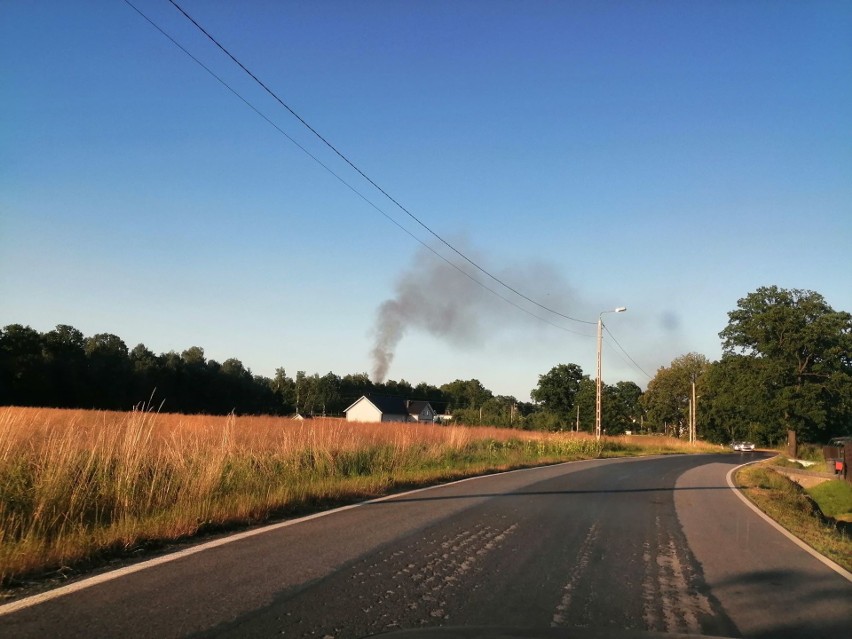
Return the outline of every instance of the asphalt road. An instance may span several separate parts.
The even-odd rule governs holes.
[[[852,584],[774,529],[744,504],[726,485],[726,473],[750,457],[736,454],[588,461],[495,475],[420,491],[234,537],[232,541],[157,563],[133,567],[132,572],[55,597],[16,609],[0,608],[0,637],[360,637],[388,630],[434,626],[503,626],[537,628],[591,628],[619,633],[622,629],[744,637],[848,637],[852,626]]]

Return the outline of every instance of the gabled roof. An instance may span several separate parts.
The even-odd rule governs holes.
[[[384,414],[407,414],[408,412],[406,405],[406,401],[400,397],[375,394],[369,394],[364,396],[379,409]]]
[[[368,401],[372,404],[383,414],[395,414],[402,415],[407,414],[407,410],[405,406],[405,402],[402,398],[376,394],[366,394],[358,399],[343,411],[347,412],[360,402],[364,400]]]
[[[424,400],[411,400],[407,402],[408,413],[412,415],[418,415],[428,406],[432,408],[429,402]],[[433,414],[435,412],[433,408],[432,410]]]
[[[343,412],[347,412],[359,402],[365,399],[374,405],[382,414],[403,415],[419,415],[430,402],[419,400],[406,400],[401,397],[377,394],[366,394],[357,400]]]

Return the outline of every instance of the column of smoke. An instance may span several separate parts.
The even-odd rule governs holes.
[[[386,377],[398,345],[409,330],[422,331],[462,348],[470,348],[482,343],[487,335],[503,328],[535,320],[502,300],[426,250],[422,249],[414,257],[413,263],[397,282],[394,297],[383,302],[378,308],[374,347],[371,352],[373,363],[372,380],[380,384]],[[565,283],[551,269],[539,263],[500,274],[500,278],[533,298],[554,299],[549,292],[561,297],[561,306],[571,301]],[[497,291],[502,287],[471,267],[467,272]],[[512,297],[511,293],[501,290],[501,294]]]

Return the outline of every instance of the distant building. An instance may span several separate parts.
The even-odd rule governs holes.
[[[414,400],[408,400],[398,397],[370,394],[361,397],[348,407],[345,411],[347,421],[356,422],[414,422],[433,423],[436,413],[428,401]]]

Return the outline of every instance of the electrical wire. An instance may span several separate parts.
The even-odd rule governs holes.
[[[422,246],[450,266],[473,282],[519,310],[551,326],[566,332],[586,337],[593,337],[588,334],[573,330],[555,323],[532,312],[490,287],[438,252],[432,247],[414,234],[372,201],[287,133],[224,80],[183,46],[174,38],[137,7],[129,0],[123,1],[135,11],[153,27],[235,96],[288,140],[357,196]]]
[[[124,1],[128,5],[202,68],[299,149],[375,210],[433,254],[466,277],[507,303],[536,319],[558,329],[586,337],[590,336],[554,323],[528,310],[487,285],[441,254],[406,228],[294,139],[214,72],[133,4],[128,0]],[[594,321],[583,320],[569,316],[544,305],[523,294],[473,261],[447,241],[411,212],[367,175],[297,113],[233,55],[179,5],[173,0],[168,1],[236,64],[304,126],[348,165],[408,216],[440,242],[476,269],[508,290],[535,306],[564,319],[594,326]],[[636,369],[648,378],[653,379],[628,353],[607,327],[603,325],[608,335]]]
[[[602,324],[606,332],[612,340],[616,345],[632,363],[635,367],[649,379],[653,379],[653,377],[640,367],[621,345],[605,324]]]
[[[534,300],[511,286],[482,267],[452,245],[415,215],[371,178],[323,136],[243,64],[224,46],[191,16],[174,0],[168,0],[173,6],[261,87],[339,157],[389,200],[436,239],[480,272],[518,296],[539,308],[562,318],[579,323],[594,325],[596,322],[575,318],[548,307]]]
[[[128,5],[195,62],[298,148],[375,210],[429,251],[466,277],[504,301],[532,317],[560,330],[586,337],[590,336],[554,323],[526,309],[479,280],[441,254],[402,225],[294,139],[220,77],[129,1],[125,0]],[[297,113],[205,29],[174,0],[168,0],[173,6],[260,86],[330,149],[368,182],[414,221],[443,244],[475,268],[510,291],[541,309],[568,320],[591,325],[596,322],[583,320],[566,315],[539,303],[504,282],[469,258],[444,239],[410,211],[367,175]],[[648,378],[653,379],[629,354],[606,326],[602,324],[608,335],[636,369]]]

